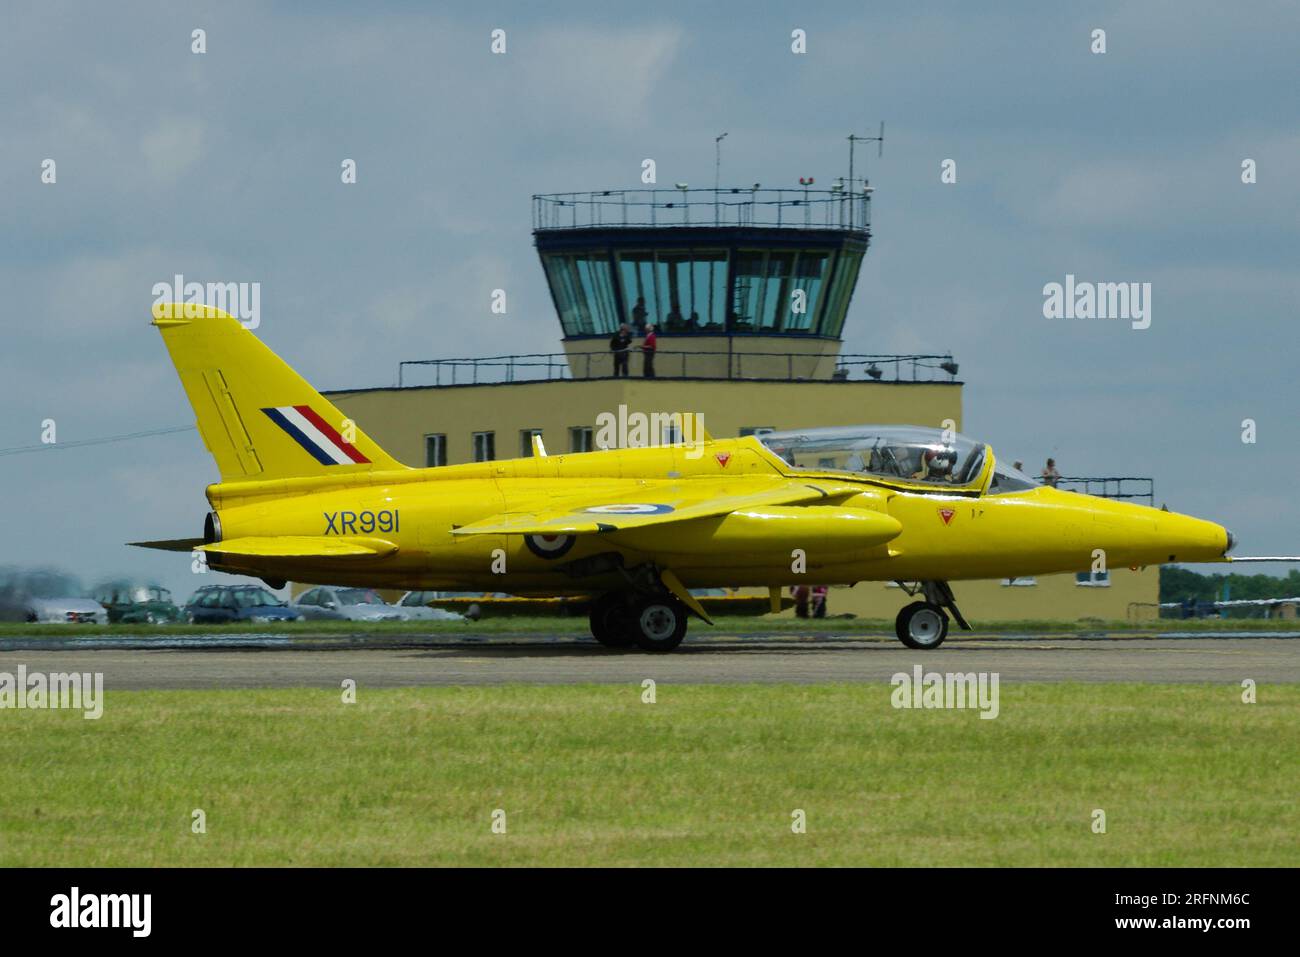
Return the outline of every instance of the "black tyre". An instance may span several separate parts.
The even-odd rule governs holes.
[[[616,648],[628,647],[634,643],[634,637],[631,616],[631,609],[621,595],[607,595],[598,600],[592,605],[589,616],[590,629],[594,638],[604,646]]]
[[[918,650],[931,650],[940,646],[946,637],[949,621],[947,613],[939,606],[925,601],[916,601],[901,610],[896,621],[896,633],[902,643],[910,648]]]
[[[633,625],[636,645],[643,650],[652,653],[667,653],[678,647],[686,633],[688,611],[682,603],[673,598],[656,598],[643,599],[636,604]]]

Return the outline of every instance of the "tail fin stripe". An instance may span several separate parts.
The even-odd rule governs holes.
[[[312,441],[298,424],[290,420],[285,409],[275,408],[263,408],[263,412],[321,464],[328,466],[342,463],[327,451],[323,445]],[[316,431],[309,423],[297,416],[311,431]],[[291,406],[287,411],[293,412]]]
[[[370,461],[353,445],[345,441],[339,433],[322,417],[306,404],[293,407],[321,433],[353,462],[357,464],[365,464]]]

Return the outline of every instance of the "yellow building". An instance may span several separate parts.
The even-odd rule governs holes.
[[[562,329],[563,354],[409,360],[399,366],[399,387],[336,391],[329,397],[394,456],[410,465],[435,466],[532,455],[532,436],[540,435],[548,452],[593,451],[599,443],[601,415],[700,413],[708,432],[719,437],[806,427],[882,423],[962,429],[962,383],[951,355],[845,355],[841,351],[843,325],[870,237],[870,188],[860,181],[830,191],[696,190],[633,190],[534,198],[534,236]],[[1158,574],[1116,570],[1109,582],[1076,582],[1074,576],[1052,576],[1033,583],[974,582],[955,585],[962,610],[972,622],[1015,619],[1123,619],[1157,598]],[[829,600],[830,613],[891,618],[908,599],[897,587],[864,582],[851,589],[834,589]],[[633,336],[621,376],[612,339],[625,322]],[[652,379],[642,349],[650,325],[657,327]]]

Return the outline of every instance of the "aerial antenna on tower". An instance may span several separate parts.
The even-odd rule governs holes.
[[[867,142],[874,141],[878,143],[878,158],[883,157],[884,129],[884,123],[882,119],[879,128],[879,133],[876,137],[862,136],[852,133],[847,137],[849,144],[849,173],[847,183],[848,192],[852,195],[858,191],[854,174],[854,158],[855,146],[857,142]],[[851,225],[853,216],[854,203],[850,202],[849,206]],[[863,191],[866,191],[866,178],[863,177]]]

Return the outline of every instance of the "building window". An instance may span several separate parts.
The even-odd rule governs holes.
[[[837,255],[833,270],[830,291],[827,297],[820,326],[820,334],[824,336],[838,337],[842,329],[853,290],[857,280],[862,258],[862,251],[845,250]]]
[[[607,252],[582,252],[574,255],[547,254],[542,260],[559,314],[565,336],[613,334],[620,322],[616,307],[612,272]]]
[[[570,451],[577,453],[594,451],[593,438],[593,426],[580,426],[578,427],[570,427],[569,431],[570,441]]]
[[[543,429],[523,429],[520,433],[520,439],[521,457],[531,457],[533,454],[533,444],[532,440],[534,436],[540,437],[543,433]]]
[[[430,434],[424,436],[425,446],[425,467],[438,467],[447,465],[446,442],[446,434]]]
[[[1108,587],[1110,583],[1108,571],[1100,572],[1082,572],[1076,574],[1076,585],[1094,587]]]
[[[724,330],[727,302],[727,252],[723,250],[706,250],[693,249],[676,252],[624,251],[617,254],[618,274],[626,315],[620,320],[635,325],[633,312],[639,299],[643,299],[647,322],[655,323],[661,331],[675,334],[720,333]]]
[[[473,432],[474,462],[480,462],[491,461],[495,460],[495,432]]]

